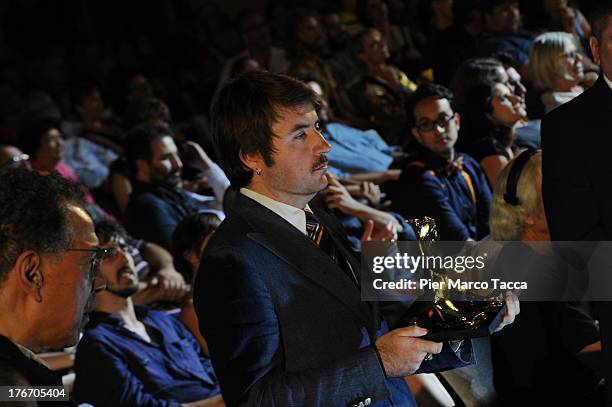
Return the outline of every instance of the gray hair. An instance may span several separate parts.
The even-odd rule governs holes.
[[[544,91],[553,90],[556,81],[565,74],[566,68],[566,64],[563,55],[567,52],[578,49],[574,38],[571,34],[563,32],[548,32],[538,36],[534,41],[529,57],[529,67],[531,78],[535,87]]]
[[[507,203],[504,199],[508,177],[516,158],[509,162],[499,175],[494,189],[489,220],[489,224],[491,235],[495,241],[517,241],[521,239],[525,226],[525,219],[530,215],[534,217],[541,217],[540,210],[541,190],[537,186],[537,179],[542,177],[541,168],[542,153],[539,149],[527,162],[523,168],[519,177],[518,181],[516,194],[520,201],[519,205],[512,205]]]

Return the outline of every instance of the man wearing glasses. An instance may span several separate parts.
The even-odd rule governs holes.
[[[16,147],[9,145],[0,145],[0,169],[7,167],[16,168],[21,168],[32,169],[29,161],[29,155],[24,153]]]
[[[107,253],[100,263],[100,275],[106,284],[106,289],[96,294],[97,306],[78,346],[75,367],[76,374],[75,397],[79,402],[86,402],[98,406],[177,406],[182,402],[204,407],[219,407],[224,406],[219,387],[209,359],[205,358],[195,337],[178,318],[143,306],[135,306],[132,297],[138,290],[138,278],[133,259],[129,253],[128,238],[124,230],[116,225],[106,222],[101,222],[96,225],[96,232],[102,246]]]
[[[83,208],[83,196],[80,187],[54,174],[45,177],[24,168],[0,169],[0,385],[16,384],[46,386],[58,386],[62,384],[60,376],[39,362],[33,352],[65,348],[76,344],[81,328],[87,320],[86,314],[94,309],[93,292],[102,288],[96,278],[97,265],[106,252],[98,248],[98,240],[94,232],[93,223]]]
[[[491,194],[484,172],[473,158],[454,149],[458,136],[460,117],[451,107],[452,93],[441,85],[425,84],[418,88],[409,101],[409,112],[413,113],[411,132],[418,145],[415,154],[408,159],[408,163],[403,171],[399,181],[403,192],[396,203],[395,210],[408,218],[428,216],[436,220],[439,240],[453,241],[478,240],[489,234],[488,219]]]

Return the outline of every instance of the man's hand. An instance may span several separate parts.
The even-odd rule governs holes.
[[[345,187],[334,178],[327,173],[328,186],[324,191],[326,204],[331,209],[337,209],[347,215],[354,216],[357,211],[361,208],[361,204],[353,198]]]
[[[498,327],[495,331],[496,332],[500,331],[504,327],[513,323],[516,317],[520,312],[520,303],[517,296],[513,293],[511,291],[507,291],[505,295],[506,311],[502,321]]]
[[[208,169],[213,163],[213,162],[200,145],[192,141],[186,141],[182,146],[182,151],[181,157],[185,163],[201,171]]]
[[[374,220],[369,219],[364,225],[364,231],[361,238],[362,243],[369,241],[378,241],[382,242],[386,241],[397,240],[397,228],[395,224],[390,220],[384,227],[375,228]]]
[[[426,334],[428,331],[415,325],[393,330],[380,337],[376,340],[375,345],[379,353],[386,373],[388,377],[402,377],[413,374],[417,371],[424,359],[430,354],[437,354],[441,352],[443,344],[417,338]]]
[[[184,280],[183,276],[172,267],[160,268],[155,274],[157,278],[157,283],[156,285],[162,289],[164,293],[164,300],[171,301],[179,301],[187,294],[189,290],[187,285]],[[154,279],[151,283],[155,283]]]

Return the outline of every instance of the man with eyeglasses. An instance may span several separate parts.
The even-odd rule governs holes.
[[[173,406],[184,405],[217,407],[224,406],[219,387],[210,360],[204,357],[196,339],[178,318],[143,306],[135,306],[132,297],[138,289],[138,278],[133,259],[129,253],[128,238],[123,229],[107,221],[96,224],[96,233],[105,252],[100,264],[100,274],[106,285],[106,289],[96,294],[97,306],[78,346],[75,367],[76,374],[75,397],[78,401],[103,406]]]
[[[79,186],[54,174],[42,176],[35,172],[24,169],[0,169],[0,319],[0,385],[13,385],[62,386],[61,376],[50,370],[36,358],[35,352],[60,349],[75,345],[82,327],[87,321],[87,314],[95,308],[93,292],[101,287],[100,280],[96,278],[98,261],[105,255],[99,247],[92,220],[84,209],[83,194]]]
[[[408,218],[428,216],[436,220],[439,239],[449,241],[479,240],[488,234],[488,221],[491,192],[484,173],[477,162],[469,156],[455,150],[454,146],[457,140],[461,117],[451,107],[453,95],[449,90],[439,85],[425,84],[419,87],[409,100],[409,110],[412,114],[411,134],[418,144],[416,151],[408,160],[399,181],[402,192],[393,209]]]
[[[22,168],[31,169],[31,166],[29,162],[29,155],[24,153],[15,146],[7,145],[0,145],[0,169],[6,167],[15,168],[17,167]]]

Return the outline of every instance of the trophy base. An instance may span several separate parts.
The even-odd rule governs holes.
[[[462,306],[462,310],[465,314],[441,308],[439,304],[425,303],[421,305],[415,304],[419,312],[409,313],[412,317],[405,318],[401,325],[406,326],[415,324],[428,330],[428,333],[420,338],[436,342],[455,341],[488,336],[494,332],[501,323],[506,311],[503,302],[487,303],[478,303],[466,302],[457,304]],[[463,315],[471,315],[466,317]]]

